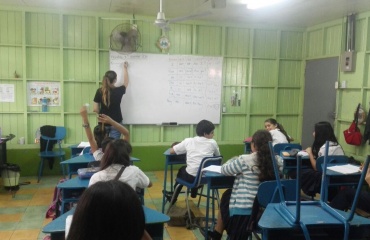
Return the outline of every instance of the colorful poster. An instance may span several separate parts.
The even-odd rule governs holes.
[[[33,81],[35,82],[28,82],[27,85],[27,100],[28,106],[41,106],[42,102],[42,99],[45,97],[47,100],[49,106],[60,106],[61,97],[60,92],[60,83],[58,82],[39,82]]]
[[[14,84],[0,84],[0,102],[14,102],[15,100],[14,96],[15,92],[15,88]]]

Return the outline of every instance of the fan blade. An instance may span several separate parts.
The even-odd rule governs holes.
[[[174,18],[167,21],[170,23],[185,21],[187,20],[196,18],[201,17],[207,16],[212,14],[212,12],[210,11],[205,11],[207,12],[203,12],[190,15],[176,18]]]

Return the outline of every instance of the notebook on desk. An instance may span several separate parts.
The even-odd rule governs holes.
[[[92,175],[100,170],[100,168],[98,167],[92,167],[88,168],[82,168],[78,169],[78,171],[77,172],[80,179],[87,179],[91,178]]]

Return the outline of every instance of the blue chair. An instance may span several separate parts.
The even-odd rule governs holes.
[[[336,163],[347,163],[349,162],[349,158],[347,156],[343,155],[330,155],[328,156],[327,157],[327,164]],[[322,172],[322,166],[324,162],[324,156],[321,156],[316,159],[316,170],[320,172]]]
[[[294,143],[278,143],[273,146],[273,152],[278,155],[279,155],[281,151],[285,151],[283,150],[289,151],[293,149],[297,149],[302,150],[302,146],[300,144]]]
[[[191,189],[200,187],[205,184],[206,184],[206,180],[203,176],[203,169],[211,165],[221,165],[222,160],[222,156],[217,156],[213,157],[207,157],[203,158],[197,172],[194,182],[190,183],[180,178],[176,178],[176,181],[178,184],[175,190],[176,193],[181,184],[187,188],[186,195],[186,199],[187,211],[189,219],[189,224],[190,228],[197,227],[193,224],[193,220],[191,214],[189,202],[189,194]],[[169,209],[172,208],[170,204]]]
[[[38,173],[38,182],[40,181],[43,171],[44,165],[44,161],[50,158],[59,158],[61,162],[62,161],[64,160],[65,155],[65,151],[62,149],[61,144],[62,140],[65,138],[66,134],[66,128],[61,126],[56,126],[55,129],[55,136],[53,137],[46,136],[41,134],[41,138],[46,142],[44,150],[39,153],[40,161]],[[51,146],[56,144],[56,142],[58,146],[57,149],[53,150],[53,146]],[[62,171],[64,177],[64,171],[62,166]]]
[[[276,180],[281,201],[279,205],[275,209],[285,222],[291,225],[293,229],[301,228],[304,236],[306,240],[311,239],[309,234],[308,227],[315,228],[326,228],[337,228],[344,227],[344,235],[343,239],[347,240],[349,235],[349,223],[353,218],[358,199],[361,189],[368,167],[370,159],[370,156],[368,156],[363,169],[351,210],[349,214],[333,209],[324,201],[326,194],[325,190],[327,186],[326,173],[328,161],[327,162],[329,143],[327,140],[326,145],[326,151],[324,157],[323,177],[320,200],[318,201],[306,201],[301,203],[300,198],[300,182],[301,160],[301,156],[297,156],[297,184],[296,201],[286,201],[278,171],[278,166],[274,160],[273,147],[271,142],[268,143],[271,151],[271,158],[273,162],[275,175],[276,175]],[[301,217],[301,212],[303,213]]]

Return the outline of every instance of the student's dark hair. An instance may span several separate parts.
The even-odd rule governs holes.
[[[138,198],[136,192],[126,183],[115,180],[101,181],[94,184],[85,190],[78,203],[73,217],[69,233],[66,240],[103,240],[108,239],[117,240],[125,239],[140,240],[144,234],[145,224],[145,217],[141,202]]]
[[[334,145],[338,145],[338,142],[331,124],[330,123],[325,121],[322,121],[315,124],[314,127],[315,134],[314,141],[312,145],[312,152],[315,158],[317,158],[321,147],[325,144],[326,141],[330,141],[334,143]]]
[[[271,160],[271,155],[268,143],[270,141],[272,141],[272,137],[268,130],[258,130],[253,134],[251,143],[252,142],[253,143],[255,148],[257,152],[257,159],[255,167],[259,168],[259,173],[258,177],[261,182],[275,179],[273,164]]]
[[[197,124],[196,128],[196,132],[197,136],[204,136],[204,134],[210,134],[215,128],[214,124],[211,122],[207,120],[202,120]]]
[[[289,143],[290,143],[290,138],[286,131],[285,130],[282,124],[278,123],[276,119],[272,118],[269,118],[265,120],[265,124],[267,122],[276,126],[276,128],[278,128],[279,129],[281,133],[283,133]]]
[[[131,147],[130,143],[125,140],[121,139],[114,139],[116,140],[111,140],[108,144],[104,152],[103,158],[101,160],[101,170],[105,169],[113,164],[120,164],[125,166],[129,166],[130,164],[130,155],[132,151],[132,147]]]
[[[116,72],[110,70],[106,72],[103,78],[101,90],[102,94],[102,101],[105,105],[109,107],[110,103],[110,86],[114,81],[117,77],[117,76]]]
[[[102,148],[102,144],[104,139],[108,136],[108,134],[105,128],[103,128],[101,124],[97,124],[99,125],[95,126],[93,132],[95,140],[97,144],[98,148]]]

